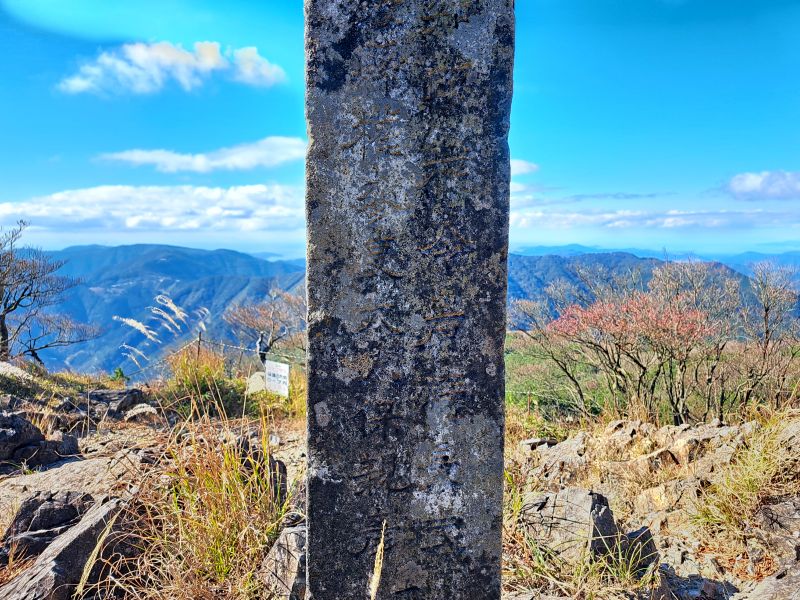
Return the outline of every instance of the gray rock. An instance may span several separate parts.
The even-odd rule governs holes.
[[[139,389],[132,388],[123,390],[95,390],[88,393],[87,397],[90,404],[97,408],[104,407],[107,415],[113,418],[123,418],[125,412],[129,410],[135,406],[144,402],[144,393]]]
[[[644,571],[657,565],[659,560],[659,553],[654,539],[652,533],[648,527],[643,527],[635,531],[622,535],[620,541],[619,555],[625,558],[633,571]]]
[[[305,600],[306,586],[306,525],[284,528],[280,535],[262,564],[260,573],[267,591],[274,600]]]
[[[0,411],[7,411],[12,410],[18,407],[22,402],[20,399],[13,395],[5,394],[0,396]]]
[[[760,582],[752,591],[733,596],[731,600],[800,600],[800,564],[795,564],[791,566],[783,568],[776,573]]]
[[[649,437],[655,431],[655,427],[651,424],[640,421],[630,421],[619,420],[611,422],[606,428],[602,442],[610,448],[619,451],[625,450],[629,448],[638,441]]]
[[[639,493],[634,500],[634,507],[637,514],[641,516],[656,512],[667,511],[672,511],[677,508],[690,506],[699,496],[701,488],[701,482],[694,478],[682,478],[669,481],[645,490]]]
[[[7,413],[0,413],[0,462],[9,461],[13,459],[15,453],[22,447],[37,443],[44,440],[44,436],[38,428],[20,415]]]
[[[30,444],[17,449],[11,458],[11,462],[18,464],[24,464],[30,468],[35,468],[48,465],[68,458],[77,456],[79,452],[78,441],[76,437],[56,431],[49,439],[42,440],[34,444]]]
[[[0,546],[0,563],[13,548],[15,555],[28,558],[39,555],[53,540],[75,524],[94,502],[90,495],[77,492],[38,492],[23,502],[2,539],[2,546]]]
[[[729,600],[740,597],[735,595],[739,590],[729,582],[719,581],[694,574],[683,577],[678,575],[670,566],[662,565],[659,570],[662,586],[659,590],[659,595],[655,596],[653,600]]]
[[[121,502],[117,499],[104,504],[96,504],[84,515],[80,522],[58,537],[41,553],[34,564],[0,589],[0,598],[7,600],[70,600],[88,561],[97,544],[100,537],[121,508]]]
[[[510,168],[508,142],[514,44],[514,0],[306,0],[307,100],[309,143],[307,170],[309,347],[308,546],[309,591],[315,600],[362,598],[368,589],[384,527],[385,554],[378,598],[499,600],[502,510],[504,370]]]
[[[540,447],[536,449],[540,456],[540,463],[531,473],[531,478],[551,489],[556,490],[575,483],[581,474],[583,474],[588,466],[587,448],[588,436],[585,431],[552,447]]]
[[[46,470],[5,479],[0,479],[0,514],[15,510],[28,498],[37,492],[51,492],[57,490],[81,492],[92,495],[96,500],[111,494],[122,497],[126,497],[129,485],[137,479],[142,461],[141,453],[125,450],[110,456],[103,456],[85,459],[68,459],[52,465]]]
[[[791,423],[779,434],[778,439],[779,444],[791,452],[800,459],[800,420],[796,420]]]
[[[542,495],[530,495],[525,499],[521,514],[521,525],[529,536],[544,550],[554,553],[569,563],[578,564],[608,553],[612,549],[616,547],[620,540],[620,534],[607,500],[604,496],[584,489],[568,488],[559,492]]]
[[[554,438],[530,438],[520,442],[520,446],[521,446],[530,450],[535,450],[542,446],[546,447],[550,447],[554,446],[558,444],[558,440]]]
[[[796,497],[772,504],[766,504],[760,507],[752,520],[749,533],[759,541],[780,562],[789,562],[800,561],[800,497]]]

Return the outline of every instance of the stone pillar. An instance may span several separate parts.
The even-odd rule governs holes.
[[[368,599],[379,544],[384,550],[377,598],[399,600],[499,600],[500,594],[505,320],[510,166],[507,140],[511,102],[514,37],[513,0],[306,0],[307,110],[310,143],[307,165],[309,359],[308,584],[312,600]]]

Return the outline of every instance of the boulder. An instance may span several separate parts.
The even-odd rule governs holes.
[[[616,546],[621,537],[607,500],[604,496],[584,489],[568,488],[558,492],[542,495],[530,495],[525,499],[521,513],[521,525],[529,536],[544,550],[556,553],[567,562],[576,564],[607,553]]]
[[[794,497],[780,502],[761,506],[754,516],[748,533],[754,537],[780,562],[789,562],[800,561],[800,497]]]
[[[123,418],[125,412],[131,409],[135,406],[144,402],[144,393],[139,389],[134,388],[122,390],[96,390],[89,392],[87,396],[89,404],[94,408],[105,409],[106,415],[113,418]]]
[[[285,528],[282,532],[265,559],[260,570],[262,580],[270,598],[277,600],[304,600],[306,589],[306,553],[305,549],[306,539],[306,525],[301,525],[293,527]]]
[[[0,480],[0,514],[5,514],[16,509],[28,498],[37,492],[50,492],[58,490],[86,493],[98,499],[108,495],[125,496],[131,483],[137,479],[136,475],[142,463],[141,453],[130,450],[124,450],[113,455],[82,459],[67,459],[53,465],[42,471]]]
[[[663,470],[677,466],[679,462],[670,450],[664,449],[660,449],[651,453],[626,462],[625,469],[629,474],[635,474],[641,477],[646,478]]]
[[[0,462],[3,462],[12,460],[16,451],[25,446],[32,445],[44,440],[44,436],[38,428],[20,415],[8,413],[0,413]]]
[[[5,561],[12,549],[16,555],[28,558],[37,556],[56,538],[76,523],[94,502],[90,495],[77,492],[61,492],[38,492],[23,502],[2,539],[0,550],[0,564]]]
[[[60,432],[55,432],[49,439],[41,440],[36,443],[27,445],[17,449],[10,460],[16,464],[24,464],[30,468],[35,468],[49,465],[67,458],[79,455],[78,439],[74,436]]]
[[[731,600],[800,600],[800,564],[795,564],[790,567],[786,567],[771,576],[764,579],[752,591],[733,596]]]
[[[648,527],[643,527],[635,531],[625,534],[620,538],[619,555],[626,559],[626,564],[630,565],[632,571],[639,572],[643,572],[652,567],[656,566],[659,561],[659,553],[651,531]]]
[[[671,480],[659,485],[644,490],[637,495],[633,503],[636,513],[641,516],[664,511],[670,511],[691,505],[698,497],[702,486],[700,481],[693,478]]]
[[[87,564],[104,532],[121,509],[121,501],[113,500],[103,504],[95,504],[81,519],[77,524],[59,536],[43,551],[32,565],[0,589],[0,598],[7,600],[70,600]]]
[[[531,473],[532,478],[544,484],[550,488],[555,489],[575,483],[579,477],[588,468],[587,448],[588,436],[585,431],[552,447],[541,446],[536,449],[540,457],[539,465]]]

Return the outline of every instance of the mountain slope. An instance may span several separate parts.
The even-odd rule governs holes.
[[[125,358],[120,346],[127,344],[154,356],[196,336],[201,322],[209,338],[232,341],[231,333],[223,319],[225,312],[236,305],[257,302],[273,287],[302,292],[304,279],[304,264],[303,260],[271,261],[229,250],[202,250],[160,245],[137,245],[114,247],[92,246],[75,247],[52,253],[55,258],[67,261],[62,272],[81,279],[83,283],[71,292],[59,310],[76,319],[101,326],[106,331],[102,337],[86,344],[47,353],[44,358],[53,369],[68,367],[80,371],[111,371],[121,365],[126,372],[136,368]],[[543,298],[545,290],[553,281],[563,280],[580,286],[579,269],[600,269],[612,276],[636,274],[644,282],[662,261],[654,258],[641,258],[626,252],[571,254],[566,252],[561,255],[527,256],[512,254],[509,259],[509,300]],[[163,343],[155,343],[114,317],[132,318],[156,328],[158,322],[149,310],[158,294],[166,294],[189,314],[190,321],[177,336],[161,328],[158,333]]]
[[[304,274],[302,265],[262,260],[252,256],[228,250],[208,251],[157,245],[138,245],[117,247],[90,246],[69,248],[51,254],[57,259],[67,261],[61,272],[81,280],[81,285],[71,291],[59,310],[78,320],[88,322],[103,328],[105,333],[98,339],[88,343],[48,353],[45,358],[51,368],[67,367],[82,371],[109,371],[119,366],[125,366],[120,346],[124,343],[156,354],[170,342],[174,344],[194,335],[201,321],[209,334],[228,339],[228,330],[221,318],[226,310],[235,305],[259,301],[272,288],[291,289],[302,285]],[[154,298],[160,294],[167,295],[190,315],[190,321],[177,336],[161,331],[163,344],[148,343],[141,334],[117,321],[114,317],[130,318],[153,325],[149,307],[155,305]],[[208,310],[208,318],[201,319],[198,312],[202,309]]]

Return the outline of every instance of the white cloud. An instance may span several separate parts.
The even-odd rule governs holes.
[[[204,233],[276,231],[300,229],[304,226],[304,199],[302,187],[275,184],[228,187],[160,186],[105,186],[65,191],[20,202],[0,202],[0,222],[11,222],[18,219],[30,221],[35,227],[59,232],[64,231],[87,230],[130,232],[169,231],[179,232],[200,231]]]
[[[629,210],[583,211],[548,210],[521,202],[511,211],[511,224],[513,228],[557,229],[596,228],[613,230],[620,229],[666,229],[670,230],[694,228],[711,229],[722,229],[768,227],[779,227],[796,220],[798,215],[779,211],[750,210],[744,211],[715,210],[711,209],[694,211],[676,210],[651,211]]]
[[[524,175],[536,172],[539,170],[539,165],[531,162],[519,159],[511,159],[511,175],[513,176]]]
[[[745,173],[734,176],[726,186],[727,191],[736,198],[747,200],[777,200],[800,199],[800,172],[774,171],[763,171],[756,173]]]
[[[284,71],[278,66],[271,63],[266,59],[259,55],[257,48],[253,47],[248,47],[233,51],[233,59],[235,66],[235,73],[234,78],[243,83],[254,86],[268,87],[282,81],[285,77]]]
[[[299,138],[272,136],[253,143],[243,144],[206,153],[194,154],[180,153],[163,149],[148,150],[136,149],[101,155],[100,159],[123,162],[138,166],[146,165],[155,167],[158,171],[170,173],[185,171],[205,173],[217,170],[245,170],[260,167],[274,167],[285,163],[304,159],[306,149],[306,142]]]
[[[232,72],[233,78],[245,84],[257,86],[270,86],[285,80],[284,70],[259,55],[256,48],[245,48],[223,53],[218,42],[195,42],[193,52],[167,42],[126,44],[116,49],[103,52],[94,60],[81,66],[78,73],[61,81],[58,87],[62,92],[70,94],[90,93],[101,94],[112,94],[128,92],[136,94],[150,94],[160,91],[172,80],[188,91],[203,85],[210,75],[216,72]]]

